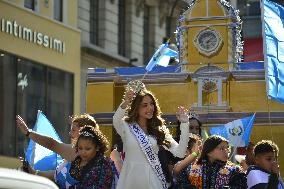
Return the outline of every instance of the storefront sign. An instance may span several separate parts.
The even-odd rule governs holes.
[[[32,43],[37,44],[46,48],[48,48],[63,54],[65,53],[65,42],[57,38],[53,37],[50,36],[37,31],[25,26],[20,25],[15,21],[5,20],[7,19],[2,18],[1,20],[0,31],[18,38],[28,41]]]

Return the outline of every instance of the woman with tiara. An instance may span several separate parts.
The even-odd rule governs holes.
[[[189,137],[188,111],[183,107],[179,107],[177,113],[177,118],[181,123],[180,127],[181,131],[180,141],[177,143],[167,129],[164,121],[161,117],[161,113],[158,102],[154,95],[149,91],[141,81],[133,81],[128,83],[123,100],[114,115],[113,120],[114,127],[119,135],[121,136],[125,153],[125,158],[117,186],[117,189],[143,189],[147,188],[156,189],[164,189],[168,187],[158,156],[159,146],[163,146],[175,156],[183,158],[185,154]]]

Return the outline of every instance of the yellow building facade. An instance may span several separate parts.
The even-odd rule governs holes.
[[[77,1],[64,1],[64,6],[59,7],[59,13],[55,8],[55,1],[29,1],[34,4],[21,0],[15,0],[13,1],[0,1],[0,83],[1,87],[0,104],[1,115],[0,118],[1,141],[0,152],[0,167],[16,167],[19,163],[15,157],[23,155],[23,151],[27,144],[27,140],[25,138],[16,127],[15,122],[15,115],[19,113],[26,121],[31,129],[36,121],[37,110],[42,110],[45,115],[50,119],[56,129],[66,142],[69,140],[68,135],[69,129],[67,116],[80,113],[80,32],[77,28]],[[57,12],[60,20],[55,19]]]
[[[176,123],[175,114],[177,107],[181,105],[186,107],[198,113],[203,125],[203,129],[207,131],[211,127],[227,123],[256,113],[256,117],[250,139],[254,144],[263,139],[273,140],[278,146],[280,150],[279,164],[284,166],[284,157],[283,153],[284,145],[282,137],[284,133],[284,105],[268,99],[266,92],[265,72],[263,62],[251,62],[249,63],[239,62],[242,52],[242,45],[240,37],[240,32],[241,24],[237,13],[232,6],[218,0],[213,1],[198,0],[191,4],[189,8],[181,17],[179,21],[178,34],[178,42],[181,66],[157,67],[146,75],[143,80],[147,88],[151,90],[157,98],[164,116],[169,126],[175,127]],[[120,104],[127,81],[134,79],[142,79],[145,73],[144,67],[137,67],[135,68],[118,68],[111,70],[93,70],[88,74],[87,95],[87,112],[93,114],[96,119],[105,131],[111,141],[114,137],[112,123],[112,117],[113,113]],[[284,174],[284,167],[280,166],[282,174]]]

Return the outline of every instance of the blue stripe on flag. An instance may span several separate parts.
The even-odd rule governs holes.
[[[263,25],[264,27],[263,31],[264,54],[266,66],[266,75],[267,89],[267,93],[271,98],[280,102],[284,104],[284,37],[283,32],[284,34],[284,8],[280,5],[271,1],[267,0],[263,0]]]
[[[145,68],[147,71],[151,71],[156,65],[160,65],[166,67],[167,67],[169,63],[170,57],[175,57],[179,54],[177,52],[167,47],[170,44],[166,43],[161,45],[160,46],[158,49],[154,54]]]
[[[47,149],[36,143],[32,140],[30,140],[26,151],[26,159],[30,164],[30,165],[34,166],[34,169],[44,171],[50,170],[54,170],[57,166],[59,164],[62,162],[62,158],[57,154]],[[46,117],[41,111],[38,111],[37,120],[33,130],[34,131],[40,134],[48,136],[60,142],[61,142],[61,140],[52,125]]]

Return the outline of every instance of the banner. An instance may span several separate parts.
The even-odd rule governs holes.
[[[58,164],[62,163],[62,159],[59,155],[36,143],[32,140],[30,140],[27,148],[25,157],[29,164],[34,167],[35,170],[45,171],[50,170],[55,170]],[[41,111],[38,111],[37,120],[33,130],[34,131],[42,135],[45,135],[50,137],[56,140],[62,142],[52,125],[46,117]]]
[[[255,117],[255,113],[251,116],[240,119],[235,120],[224,125],[216,127],[211,128],[210,130],[210,134],[213,135],[219,135],[225,138],[229,141],[230,145],[236,147],[244,147],[248,145],[249,143],[250,136]]]

